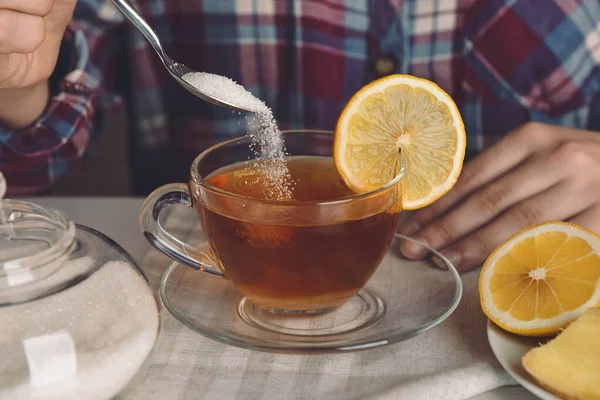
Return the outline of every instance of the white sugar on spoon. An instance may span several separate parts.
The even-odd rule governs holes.
[[[236,105],[243,109],[254,110],[257,112],[267,112],[269,109],[264,102],[254,96],[240,84],[227,77],[215,74],[203,72],[193,72],[182,75],[182,79],[197,89],[213,97]]]

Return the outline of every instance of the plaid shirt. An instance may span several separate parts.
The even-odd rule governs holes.
[[[475,153],[502,137],[506,132],[530,120],[600,131],[600,3],[596,0],[272,0],[251,1],[221,0],[138,0],[133,2],[157,31],[171,57],[195,69],[225,75],[239,82],[271,106],[281,128],[333,128],[346,101],[367,82],[389,73],[409,73],[435,81],[455,98],[466,125],[468,150]],[[10,194],[25,194],[45,189],[83,156],[100,125],[110,116],[128,110],[135,193],[144,194],[162,183],[187,180],[192,159],[206,147],[227,138],[245,134],[244,117],[194,98],[170,78],[147,41],[105,0],[80,0],[64,39],[56,71],[52,78],[53,96],[46,114],[29,128],[17,133],[0,127],[0,168],[7,178]]]

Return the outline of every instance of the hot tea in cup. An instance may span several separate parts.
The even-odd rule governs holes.
[[[256,159],[256,152],[249,148],[250,138],[244,137],[219,144],[199,155],[192,164],[190,184],[170,184],[158,189],[148,197],[142,210],[142,223],[145,235],[152,244],[172,258],[188,266],[224,276],[246,297],[256,305],[271,312],[298,313],[319,313],[339,307],[363,288],[387,252],[396,230],[402,208],[402,180],[404,168],[389,183],[371,192],[356,194],[348,188],[338,173],[332,157],[333,133],[321,131],[282,131],[286,152],[286,194],[281,196],[273,193],[268,160]],[[175,239],[158,224],[158,215],[163,208],[175,202],[194,207],[208,241],[209,251],[204,253]]]

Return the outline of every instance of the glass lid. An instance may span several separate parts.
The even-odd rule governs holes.
[[[79,282],[95,270],[97,266],[86,257],[64,263],[69,259],[70,254],[78,245],[75,235],[76,231],[74,223],[59,211],[48,209],[26,201],[7,199],[0,199],[0,306],[28,301],[54,293]]]

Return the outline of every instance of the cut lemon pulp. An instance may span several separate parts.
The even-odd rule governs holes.
[[[462,120],[458,110],[451,97],[431,81],[407,75],[391,75],[372,82],[358,91],[347,104],[337,123],[334,147],[334,159],[337,169],[346,183],[354,192],[361,193],[370,191],[389,183],[401,169],[401,158],[397,155],[401,152],[406,162],[403,199],[405,209],[417,209],[430,204],[452,188],[461,172],[466,146],[466,137]]]
[[[558,221],[551,221],[524,229],[513,236],[495,250],[486,261],[481,271],[479,283],[481,305],[484,312],[493,322],[507,331],[526,336],[540,336],[554,334],[567,325],[587,309],[600,303],[600,258],[597,253],[600,249],[600,237],[594,233],[576,225]]]

